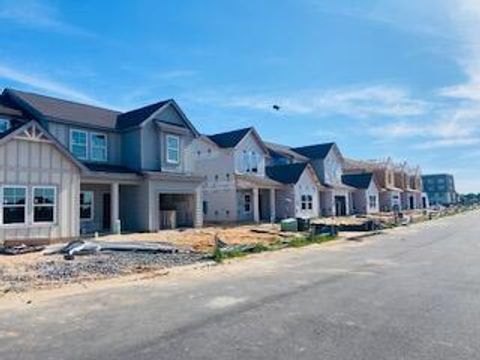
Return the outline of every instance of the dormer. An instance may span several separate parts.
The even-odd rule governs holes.
[[[252,127],[248,128],[231,131],[208,136],[209,140],[216,144],[220,148],[229,152],[234,163],[234,172],[237,174],[257,176],[265,177],[265,170],[266,160],[269,156],[269,152],[256,130]]]

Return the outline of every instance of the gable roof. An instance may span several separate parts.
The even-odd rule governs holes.
[[[293,150],[289,147],[288,146],[270,142],[264,142],[271,156],[276,156],[287,157],[301,161],[308,161],[308,158]]]
[[[114,129],[116,127],[117,117],[121,112],[99,107],[61,99],[43,95],[11,89],[5,89],[3,94],[8,94],[20,102],[27,107],[33,112],[37,112],[41,116],[48,119],[57,120],[62,120],[74,123]]]
[[[267,176],[274,180],[284,184],[296,184],[300,178],[302,174],[308,165],[305,161],[304,163],[296,163],[281,165],[270,166],[266,167],[266,172]]]
[[[327,143],[323,144],[319,144],[307,146],[292,148],[292,150],[298,153],[311,159],[323,159],[327,156],[330,151],[336,144],[334,143]]]
[[[55,121],[60,121],[75,124],[81,126],[92,126],[115,130],[121,130],[142,125],[146,121],[168,104],[172,104],[188,127],[194,134],[198,136],[198,132],[186,117],[183,112],[173,99],[164,100],[140,108],[125,112],[89,105],[71,101],[38,94],[11,89],[5,89],[2,95],[3,98],[8,99],[13,102],[20,108],[37,117]],[[1,112],[1,103],[0,105],[0,114]]]
[[[360,174],[351,174],[343,175],[342,178],[342,182],[346,184],[357,189],[368,189],[372,181],[375,181],[372,173],[362,173]]]
[[[85,170],[88,168],[86,166],[73,156],[67,148],[62,144],[52,135],[36,120],[31,120],[27,122],[10,129],[6,133],[1,134],[0,139],[0,144],[5,143],[9,141],[19,134],[33,126],[40,129],[43,134],[59,151],[71,161],[81,170]]]
[[[215,143],[222,148],[232,148],[236,147],[241,140],[254,128],[252,127],[245,128],[211,135],[206,136]]]
[[[154,114],[154,113],[167,104],[171,100],[165,100],[133,110],[118,115],[118,120],[116,125],[118,129],[123,129],[140,125],[144,121]]]

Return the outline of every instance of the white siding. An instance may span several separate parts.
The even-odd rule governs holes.
[[[258,168],[258,173],[255,175],[261,176],[265,176],[265,157],[266,155],[263,149],[260,145],[256,137],[250,133],[238,144],[234,151],[235,172],[239,174],[245,173],[245,167],[244,152],[254,152],[259,157]]]
[[[0,146],[0,185],[23,185],[28,187],[27,198],[27,210],[26,214],[27,224],[19,226],[9,225],[0,225],[0,240],[38,240],[69,239],[79,235],[79,200],[80,178],[79,169],[52,144],[18,139],[14,139]],[[56,222],[51,225],[33,225],[32,187],[38,185],[55,186],[57,190],[57,201]]]
[[[310,218],[315,218],[319,216],[319,192],[316,184],[310,172],[306,169],[300,177],[300,178],[294,187],[295,195],[295,217]],[[301,195],[308,195],[312,196],[313,204],[311,211],[308,209],[302,210],[301,203]]]

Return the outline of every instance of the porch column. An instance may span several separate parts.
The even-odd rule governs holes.
[[[116,182],[111,184],[111,229],[112,233],[117,233],[121,231],[121,229],[116,227],[117,220],[119,220],[119,183]]]
[[[270,190],[270,220],[272,223],[275,222],[276,216],[276,209],[275,204],[276,206],[275,195],[275,189],[273,188],[271,189]]]
[[[260,222],[260,218],[259,199],[259,189],[257,188],[253,188],[253,218],[254,222],[258,223]]]

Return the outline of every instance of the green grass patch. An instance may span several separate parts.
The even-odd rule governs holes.
[[[319,244],[337,239],[337,236],[325,235],[319,235],[315,236],[303,236],[280,240],[273,244],[269,245],[259,244],[240,246],[233,246],[225,248],[216,247],[212,255],[212,259],[216,262],[220,263],[228,259],[244,257],[250,254],[280,250],[286,248],[297,248],[307,246],[313,244]]]

